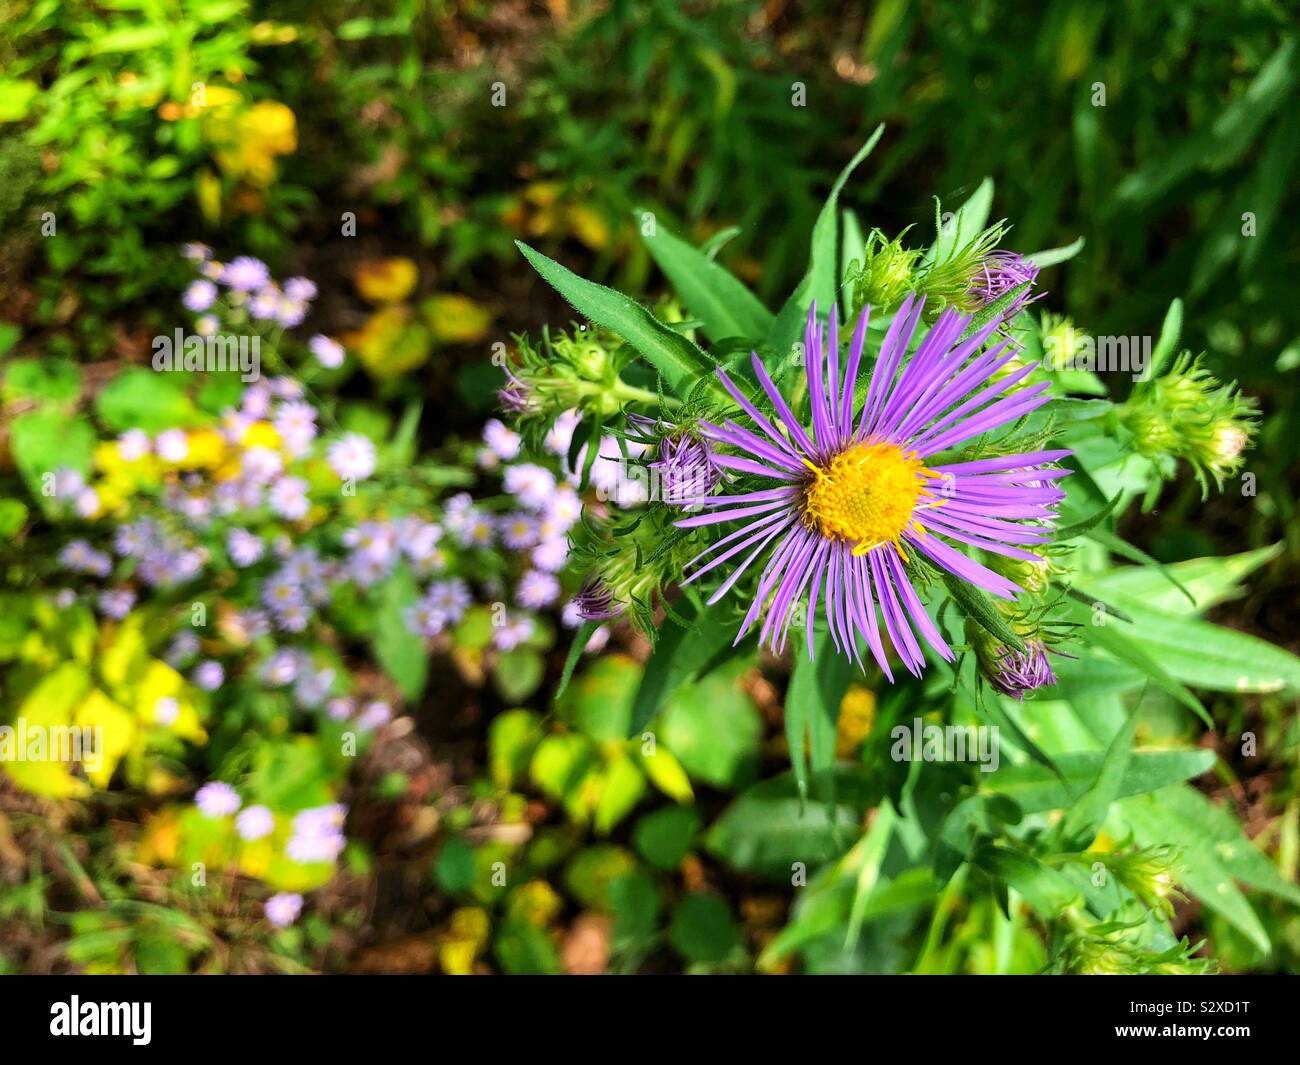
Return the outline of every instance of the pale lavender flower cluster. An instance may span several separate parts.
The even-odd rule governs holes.
[[[246,307],[250,318],[287,329],[297,327],[305,318],[317,293],[317,285],[305,277],[288,278],[282,286],[272,277],[266,264],[257,258],[243,255],[223,264],[213,259],[211,249],[202,244],[192,243],[184,246],[183,254],[197,265],[201,277],[189,285],[181,299],[186,308],[196,313],[209,311],[215,306],[224,287],[229,305]]]

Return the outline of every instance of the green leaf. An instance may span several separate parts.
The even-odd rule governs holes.
[[[494,952],[503,972],[510,975],[556,975],[563,972],[563,967],[555,945],[547,931],[523,920],[511,920],[503,924],[494,941]]]
[[[1117,492],[1105,505],[1089,517],[1076,523],[1058,528],[1055,537],[1055,542],[1064,542],[1084,534],[1102,523],[1113,511],[1124,493]]]
[[[1139,382],[1147,382],[1158,376],[1175,352],[1181,332],[1183,316],[1183,306],[1180,299],[1175,298],[1171,303],[1163,322],[1161,332],[1149,363],[1140,378]]]
[[[806,798],[808,789],[808,763],[810,759],[814,783],[833,784],[834,776],[828,772],[834,763],[837,728],[841,705],[854,673],[853,662],[846,656],[836,653],[829,631],[817,635],[815,657],[811,658],[803,651],[798,650],[785,705],[785,729],[793,769],[801,800]],[[823,787],[823,797],[829,800],[834,797]]]
[[[416,702],[423,692],[427,678],[428,663],[423,640],[412,632],[404,614],[418,600],[419,590],[409,571],[402,565],[377,590],[374,630],[371,645],[377,660],[397,684],[408,702]]]
[[[55,500],[43,493],[43,476],[63,468],[75,470],[84,476],[89,473],[95,441],[94,429],[86,418],[52,409],[25,412],[12,420],[10,427],[10,447],[16,465],[32,494],[44,508],[51,507]]]
[[[717,895],[701,893],[686,895],[674,910],[668,933],[670,943],[690,963],[716,964],[724,961],[739,945],[739,931],[727,903]]]
[[[756,342],[765,337],[771,327],[773,316],[739,280],[702,251],[681,240],[661,226],[656,226],[655,235],[646,237],[645,242],[651,254],[691,313],[702,321],[704,334],[714,342],[731,337],[743,337]]]
[[[1079,901],[1079,892],[1064,875],[1040,862],[1030,854],[1008,846],[986,844],[977,848],[971,859],[973,864],[1021,895],[1040,917],[1051,920]]]
[[[1026,258],[1043,269],[1068,261],[1076,256],[1085,247],[1085,238],[1081,236],[1068,245],[1029,254]]]
[[[1170,568],[1142,550],[1124,540],[1116,534],[1105,528],[1095,527],[1088,530],[1087,535],[1113,552],[1134,562],[1153,567],[1184,595],[1188,602],[1195,606],[1197,602],[1189,590],[1184,586]]]
[[[588,620],[583,622],[575,634],[574,639],[570,647],[554,697],[557,702],[564,693],[570,682],[577,663],[595,631],[599,626],[600,622]]]
[[[674,754],[692,778],[715,786],[732,788],[746,784],[756,776],[764,723],[751,699],[740,688],[737,670],[717,671],[697,683],[681,688],[664,709],[660,718],[660,731],[663,745]]]
[[[1020,652],[1025,650],[1023,642],[1011,628],[985,592],[944,569],[942,576],[946,589],[966,616],[972,619],[1002,643]]]
[[[683,614],[684,619],[692,622],[691,627],[684,627],[678,619],[669,616],[660,627],[653,654],[647,662],[633,704],[627,736],[638,735],[680,688],[703,670],[719,652],[732,644],[733,636],[730,626],[721,624],[706,611],[698,615]]]
[[[1240,582],[1256,570],[1277,558],[1283,551],[1282,543],[1230,556],[1197,558],[1167,565],[1166,570],[1193,596],[1198,614],[1216,605],[1238,597],[1244,592]],[[1185,608],[1183,595],[1171,586],[1167,576],[1147,567],[1121,566],[1100,574],[1078,577],[1079,584],[1096,599],[1176,613]]]
[[[562,717],[579,731],[599,742],[623,741],[629,734],[628,725],[631,718],[632,702],[641,674],[641,667],[627,655],[613,654],[598,658],[573,681],[558,707]]]
[[[1088,751],[1058,754],[1053,757],[1060,776],[1039,764],[1004,765],[995,773],[981,775],[980,790],[1010,797],[1027,814],[1069,809],[1100,776],[1105,762],[1104,753]],[[1115,791],[1115,799],[1156,791],[1169,785],[1197,777],[1212,768],[1216,759],[1213,751],[1197,749],[1193,750],[1135,750],[1127,761]]]
[[[1266,952],[1271,949],[1269,937],[1257,915],[1233,880],[1233,876],[1212,848],[1205,846],[1204,824],[1186,819],[1183,814],[1167,805],[1164,791],[1126,800],[1120,806],[1120,815],[1127,823],[1137,843],[1145,847],[1173,844],[1178,850],[1178,881],[1208,908],[1218,913],[1243,933],[1261,950]]]
[[[519,647],[499,654],[491,669],[491,675],[498,691],[507,702],[516,703],[525,700],[539,688],[545,675],[546,661],[536,650],[525,647]]]
[[[1079,841],[1085,849],[1095,838],[1113,802],[1117,799],[1124,784],[1133,755],[1133,743],[1140,712],[1135,708],[1127,717],[1123,726],[1117,731],[1108,748],[1095,782],[1069,809],[1061,824],[1063,839]]]
[[[737,797],[705,834],[705,849],[741,872],[757,874],[788,885],[796,862],[810,873],[844,853],[846,842],[858,834],[864,810],[878,801],[880,796],[867,788],[860,775],[836,769],[835,804],[805,804],[799,797],[797,784],[791,772],[757,783]]]
[[[132,428],[139,428],[153,434],[171,428],[188,426],[195,423],[198,413],[176,376],[133,366],[117,375],[95,398],[96,412],[110,430],[120,433]]]
[[[491,723],[488,734],[489,762],[493,781],[500,787],[509,789],[525,778],[532,756],[543,735],[541,722],[537,715],[527,709],[514,709],[498,715]]]
[[[597,324],[614,331],[645,357],[662,376],[668,388],[684,399],[696,382],[713,374],[715,362],[689,339],[668,327],[638,303],[614,290],[585,279],[520,241],[515,242],[537,272],[582,314]]]
[[[839,196],[851,175],[873,150],[885,130],[883,124],[878,126],[867,141],[838,176],[815,222],[812,235],[809,265],[804,277],[778,313],[767,336],[766,346],[777,356],[777,376],[786,370],[794,357],[793,345],[804,326],[810,305],[815,301],[825,315],[835,300],[838,289],[837,273],[839,265],[837,222]]]
[[[646,815],[638,821],[633,833],[633,842],[638,853],[657,869],[668,871],[675,870],[690,851],[701,826],[701,817],[694,807],[686,806],[669,806]]]
[[[1136,617],[1133,624],[1117,621],[1088,626],[1084,631],[1086,640],[1091,644],[1102,648],[1121,661],[1132,666],[1148,677],[1160,688],[1194,713],[1210,728],[1214,727],[1213,720],[1199,699],[1177,678],[1166,669],[1166,662],[1163,656],[1158,660],[1151,655],[1138,636],[1140,622]]]

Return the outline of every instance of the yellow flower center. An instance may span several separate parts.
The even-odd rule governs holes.
[[[924,481],[935,474],[925,468],[914,452],[906,452],[891,443],[868,442],[855,444],[836,455],[823,466],[808,464],[814,476],[805,487],[804,507],[805,521],[828,538],[856,543],[852,553],[860,555],[883,543],[899,543],[922,496],[928,496]]]

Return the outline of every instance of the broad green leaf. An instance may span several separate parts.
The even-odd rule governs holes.
[[[740,687],[737,671],[733,669],[713,673],[694,684],[682,687],[660,715],[660,740],[674,754],[693,779],[719,787],[734,788],[748,783],[756,775],[763,728],[762,720],[751,699]]]
[[[1070,808],[1098,777],[1106,757],[1101,751],[1060,753],[1053,758],[1061,777],[1034,762],[1021,765],[1004,765],[995,773],[982,775],[979,784],[982,791],[1004,795],[1014,800],[1025,814]],[[1181,781],[1194,778],[1208,771],[1217,759],[1214,752],[1206,750],[1134,750],[1114,795],[1119,798],[1152,792]]]
[[[419,593],[415,580],[405,567],[400,567],[378,588],[373,636],[371,642],[375,657],[397,684],[408,702],[415,702],[423,692],[427,678],[428,662],[423,640],[412,632],[406,620],[406,611],[416,603]]]
[[[1112,804],[1119,795],[1132,761],[1134,738],[1139,718],[1138,708],[1129,713],[1124,725],[1115,734],[1104,756],[1099,774],[1089,789],[1069,808],[1061,824],[1062,836],[1068,840],[1076,840],[1085,847],[1091,844],[1101,827]]]
[[[977,849],[972,858],[972,863],[1000,882],[1013,889],[1024,898],[1040,917],[1050,920],[1058,917],[1061,912],[1080,901],[1079,892],[1064,875],[1039,861],[1030,854],[1011,847],[987,844]]]
[[[792,766],[801,799],[806,798],[808,789],[808,762],[810,757],[814,782],[833,783],[833,775],[827,773],[834,763],[836,734],[841,705],[854,673],[854,666],[849,657],[836,653],[829,631],[817,636],[815,658],[810,658],[803,649],[796,650],[796,660],[785,704],[785,729]],[[822,796],[828,799],[834,797],[828,793]]]
[[[641,676],[641,667],[627,655],[613,654],[599,658],[587,667],[570,685],[558,707],[562,717],[580,732],[599,742],[621,741],[628,736],[633,697]]]
[[[627,735],[638,735],[680,688],[703,670],[719,652],[731,644],[733,637],[731,627],[723,624],[706,612],[695,616],[683,614],[683,619],[693,622],[691,628],[684,627],[676,618],[668,617],[660,627],[653,654],[647,662],[634,700]]]
[[[655,235],[644,238],[652,256],[663,271],[690,312],[701,320],[704,333],[714,342],[732,337],[747,338],[756,344],[767,335],[774,317],[743,284],[723,267],[701,251],[675,236],[662,226],[656,226]]]
[[[1163,802],[1163,792],[1125,800],[1120,806],[1120,815],[1127,823],[1138,845],[1146,847],[1172,844],[1178,848],[1178,881],[1205,906],[1221,915],[1243,933],[1261,950],[1266,952],[1271,949],[1269,937],[1257,915],[1233,880],[1233,876],[1211,848],[1205,847],[1204,825],[1187,819]]]
[[[645,357],[662,376],[668,388],[685,399],[695,383],[714,373],[715,362],[689,339],[668,327],[638,303],[614,290],[583,278],[518,240],[517,245],[537,272],[582,314],[597,324],[614,331]]]
[[[1241,582],[1257,569],[1271,562],[1282,553],[1281,543],[1225,557],[1205,557],[1169,564],[1166,568],[1192,596],[1199,613],[1242,594]],[[1147,567],[1120,566],[1101,574],[1079,577],[1078,582],[1087,593],[1100,600],[1177,613],[1186,609],[1186,598],[1171,586],[1166,576]]]

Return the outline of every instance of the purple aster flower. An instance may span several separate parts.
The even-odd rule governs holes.
[[[1025,651],[1021,652],[1004,645],[1000,648],[997,661],[986,673],[991,684],[999,691],[1022,702],[1026,692],[1055,684],[1057,680],[1048,659],[1046,645],[1040,640],[1027,640],[1025,644]]]
[[[305,452],[317,433],[315,409],[309,404],[299,401],[290,401],[282,404],[273,419],[273,426],[283,442],[286,449],[296,456]]]
[[[172,697],[163,697],[156,700],[153,709],[155,720],[163,726],[170,727],[178,720],[180,711],[178,701]]]
[[[287,279],[284,284],[284,292],[290,299],[301,302],[308,302],[314,299],[318,293],[317,285],[307,277],[296,276]]]
[[[657,458],[646,465],[657,475],[659,483],[659,497],[662,502],[672,505],[691,507],[698,506],[700,500],[713,492],[720,481],[722,471],[713,461],[706,443],[689,431],[664,436],[660,444]]]
[[[505,491],[516,496],[525,507],[536,511],[544,510],[556,488],[555,476],[548,470],[535,464],[523,463],[506,469],[503,482]]]
[[[533,609],[541,609],[553,603],[559,595],[560,588],[557,578],[552,574],[531,569],[521,576],[516,591],[516,599],[520,605]]]
[[[502,651],[512,650],[531,637],[534,629],[534,623],[531,617],[521,616],[512,619],[507,619],[506,623],[494,629],[492,640],[494,647]]]
[[[292,683],[298,675],[300,667],[300,653],[291,649],[285,649],[277,652],[268,659],[263,668],[262,675],[264,680],[273,686],[282,686]]]
[[[333,669],[327,667],[319,669],[304,669],[294,686],[293,695],[299,706],[310,709],[321,705],[327,700],[334,685],[335,673]]]
[[[359,727],[366,730],[373,730],[381,727],[389,722],[392,718],[392,710],[390,704],[380,699],[366,704],[359,715],[356,722]]]
[[[201,279],[193,282],[188,286],[182,298],[183,305],[191,311],[200,312],[208,310],[216,300],[218,293],[216,285],[211,280]]]
[[[227,549],[231,560],[236,566],[243,568],[253,565],[261,559],[265,551],[265,545],[259,537],[242,528],[234,528],[229,531],[227,542]]]
[[[188,440],[183,430],[177,429],[170,429],[159,434],[155,441],[155,451],[165,462],[178,463],[182,461],[188,456],[189,450]]]
[[[354,479],[359,480],[367,478],[374,472],[376,465],[376,448],[371,439],[363,434],[349,431],[330,444],[327,453],[328,463],[335,474],[342,480]]]
[[[236,829],[241,839],[251,842],[263,838],[271,833],[274,828],[274,818],[272,812],[265,805],[252,805],[240,811],[236,819]]]
[[[619,616],[624,611],[624,605],[618,602],[609,586],[598,576],[592,576],[587,578],[577,595],[573,598],[572,603],[576,608],[579,617],[583,620],[608,620]]]
[[[996,250],[984,257],[980,273],[974,278],[968,292],[981,308],[990,305],[1005,293],[1027,282],[1031,283],[1003,314],[1004,321],[1009,321],[1029,303],[1043,294],[1032,295],[1032,283],[1037,279],[1040,269],[1037,264],[1017,253],[1005,250]]]
[[[434,557],[442,532],[441,527],[434,523],[411,519],[404,528],[400,541],[400,548],[412,562],[426,562]]]
[[[203,314],[195,322],[195,331],[199,336],[206,337],[215,336],[220,326],[220,322],[218,318],[211,314]]]
[[[415,634],[425,638],[431,638],[437,636],[447,627],[448,619],[444,612],[430,605],[424,600],[405,610],[405,618],[408,628]]]
[[[181,252],[183,257],[193,262],[202,262],[211,258],[212,253],[211,248],[205,244],[198,242],[187,242],[181,246]]]
[[[195,795],[195,803],[206,816],[217,818],[234,814],[240,809],[241,800],[233,787],[223,782],[209,782],[198,789]]]
[[[572,443],[572,438],[581,418],[580,413],[575,409],[570,409],[559,415],[544,439],[544,445],[547,450],[566,460]]]
[[[148,434],[140,429],[130,429],[118,436],[118,451],[124,461],[133,462],[147,455],[151,449],[151,444]]]
[[[94,549],[85,540],[77,539],[66,544],[59,554],[59,561],[64,567],[74,572],[85,573],[100,577],[107,576],[113,564],[110,556]]]
[[[450,623],[458,622],[473,601],[468,587],[464,581],[456,578],[433,582],[427,587],[423,602],[442,613]]]
[[[576,492],[567,485],[558,489],[549,501],[545,510],[543,535],[556,536],[566,532],[579,520],[582,510],[582,503]]]
[[[210,692],[218,690],[224,681],[225,673],[223,666],[219,662],[212,660],[208,660],[199,664],[194,671],[193,678],[196,685],[206,691]]]
[[[498,419],[492,418],[485,423],[483,431],[483,440],[496,456],[505,461],[509,461],[515,458],[519,453],[522,442],[520,435],[509,429]]]
[[[309,307],[307,303],[292,299],[287,296],[283,295],[277,301],[276,309],[273,317],[277,324],[286,329],[294,328],[302,323],[306,316]]]
[[[562,570],[569,555],[569,545],[567,539],[558,537],[543,542],[532,549],[531,556],[532,563],[537,569],[553,573]]]
[[[238,256],[224,267],[221,273],[221,281],[235,291],[250,292],[264,288],[270,280],[269,270],[265,263],[255,258],[247,256]]]
[[[280,516],[290,520],[302,519],[309,512],[309,503],[306,495],[307,483],[300,478],[288,476],[278,478],[273,484],[270,490],[270,503],[272,510]]]
[[[336,341],[322,335],[316,335],[311,338],[308,344],[309,349],[321,365],[328,369],[336,369],[343,364],[345,357],[345,349]]]
[[[539,522],[525,511],[513,514],[504,516],[499,523],[502,542],[508,547],[515,550],[522,550],[534,545],[538,542]]]
[[[265,904],[264,911],[268,921],[275,926],[279,928],[287,927],[295,922],[299,916],[303,905],[303,898],[301,894],[295,893],[281,892],[269,898]]]
[[[176,635],[165,656],[165,662],[174,667],[183,666],[197,655],[200,648],[200,642],[196,634],[188,630],[183,630]]]
[[[326,715],[336,721],[345,721],[352,717],[355,710],[354,701],[349,697],[343,696],[330,699],[326,706]]]
[[[950,545],[947,540],[1014,558],[1039,559],[1021,546],[1046,542],[1062,491],[1052,483],[1070,471],[1047,466],[1071,452],[1045,451],[927,466],[945,451],[1015,420],[1047,402],[1047,383],[1017,389],[1034,364],[987,383],[1016,357],[1005,340],[980,353],[999,323],[991,322],[967,341],[960,340],[971,319],[950,308],[943,313],[903,366],[925,302],[909,296],[892,319],[858,416],[854,416],[855,391],[870,309],[860,316],[845,366],[841,367],[835,311],[831,315],[828,336],[810,309],[805,335],[806,373],[813,423],[811,436],[797,420],[756,354],[751,364],[784,432],[756,408],[720,369],[717,376],[753,425],[699,423],[704,436],[740,454],[715,454],[715,464],[768,480],[772,486],[703,500],[706,513],[677,521],[685,529],[742,521],[740,528],[718,539],[687,564],[687,584],[733,559],[731,572],[709,601],[725,596],[757,558],[772,546],[738,640],[769,606],[759,639],[777,651],[783,646],[798,602],[808,595],[807,638],[811,655],[819,599],[837,650],[862,662],[857,640],[861,633],[885,674],[892,679],[882,635],[886,634],[908,669],[919,676],[925,661],[913,627],[946,660],[954,656],[922,605],[904,567],[913,551],[940,569],[999,597],[1014,598],[1018,586]]]
[[[134,592],[128,589],[119,589],[101,593],[98,599],[99,609],[104,616],[119,621],[127,615],[135,604],[136,596]]]

